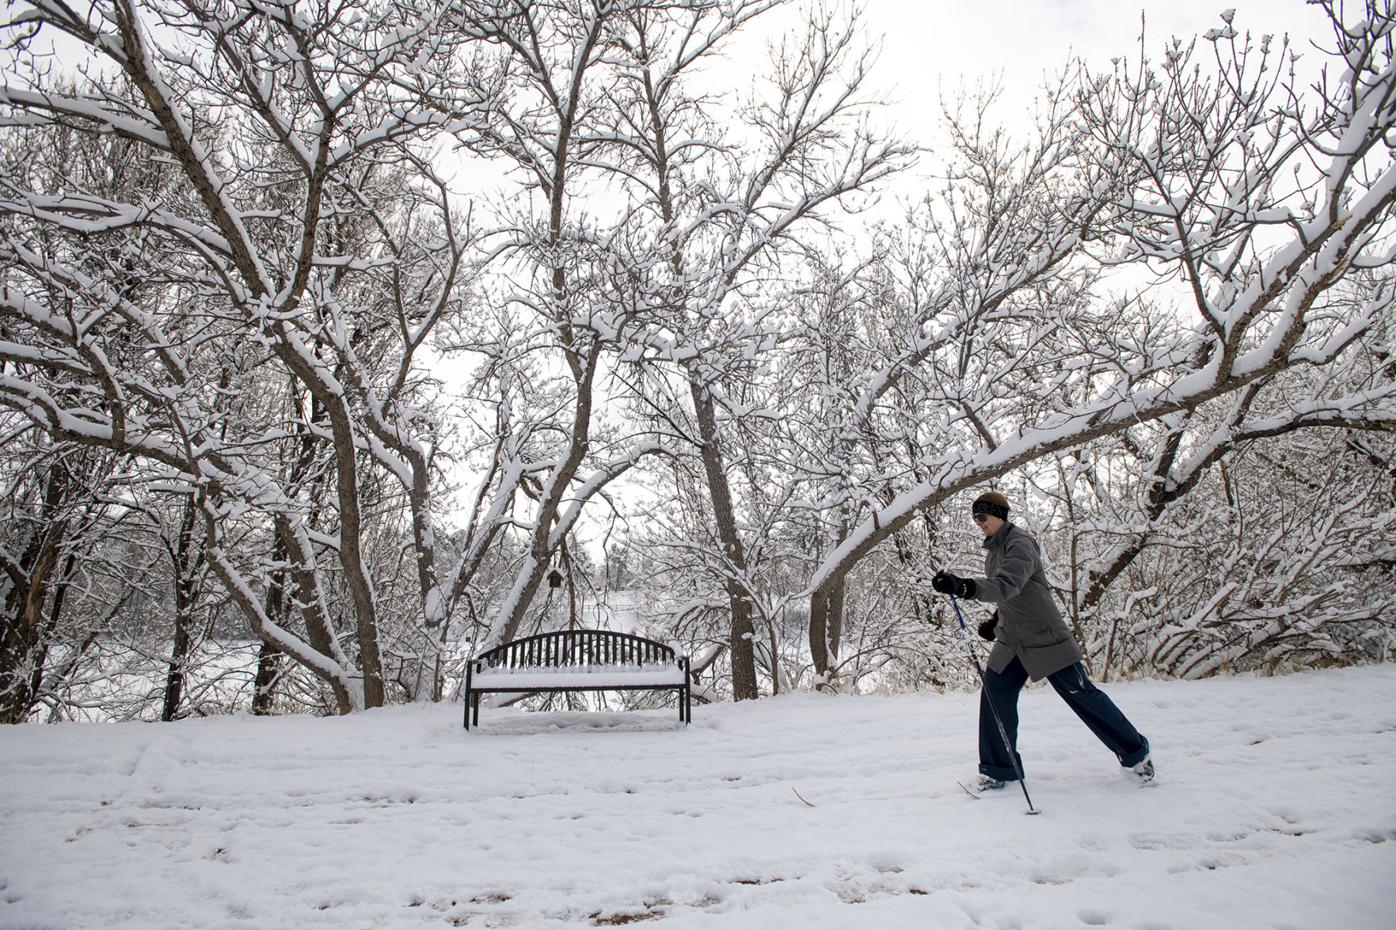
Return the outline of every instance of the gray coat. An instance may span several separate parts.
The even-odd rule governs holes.
[[[1033,680],[1038,680],[1082,660],[1082,654],[1070,630],[1057,608],[1048,586],[1038,545],[1030,535],[1010,523],[1005,523],[995,534],[984,541],[986,579],[976,579],[977,589],[976,599],[996,605],[999,618],[995,633],[996,643],[989,657],[989,669],[1002,673],[1016,654]]]

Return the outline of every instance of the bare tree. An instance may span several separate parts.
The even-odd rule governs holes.
[[[1060,228],[1082,263],[1087,253],[1108,266],[1136,263],[1185,286],[1194,322],[1154,318],[1113,334],[1099,302],[1037,303],[1032,292],[1010,291],[1035,310],[989,323],[988,288],[964,286],[963,308],[919,331],[917,350],[892,362],[860,391],[872,416],[887,385],[914,376],[933,387],[935,409],[956,410],[954,419],[933,421],[919,447],[926,480],[902,486],[888,504],[873,507],[823,559],[810,578],[811,646],[818,668],[842,581],[867,555],[926,511],[969,489],[1051,455],[1245,390],[1291,367],[1333,365],[1350,345],[1391,311],[1391,291],[1380,287],[1358,303],[1332,296],[1346,276],[1391,261],[1387,240],[1396,175],[1385,141],[1392,126],[1396,89],[1389,39],[1390,14],[1372,7],[1364,24],[1348,28],[1331,7],[1336,74],[1325,71],[1311,91],[1319,105],[1312,111],[1292,74],[1290,52],[1239,35],[1228,22],[1200,43],[1173,46],[1159,70],[1142,61],[1103,76],[1084,75],[1058,103],[1072,113],[1053,125],[1073,134],[1058,170],[1066,191],[1042,190],[1044,215],[1061,217],[1060,225],[1015,227],[1011,236],[987,218],[1001,216],[1000,193],[1041,164],[1040,148],[1005,153],[996,139],[962,134],[962,159],[976,168],[961,176],[969,222],[953,241],[991,281],[1037,281],[1033,272],[1061,260],[1054,236],[1032,239],[1039,229]],[[1389,405],[1389,385],[1315,402],[1352,418]]]
[[[5,88],[10,124],[52,126],[125,140],[134,158],[170,165],[175,178],[164,191],[112,192],[77,183],[47,190],[6,177],[0,203],[6,222],[2,254],[12,270],[0,301],[11,330],[4,357],[14,366],[0,384],[2,401],[64,441],[122,451],[179,481],[199,506],[206,557],[218,579],[264,641],[314,671],[332,688],[341,711],[384,702],[378,602],[365,546],[372,529],[362,496],[365,486],[386,479],[407,508],[418,583],[422,693],[430,694],[435,651],[462,565],[438,567],[432,490],[436,428],[431,413],[432,383],[421,377],[417,359],[442,320],[461,312],[467,235],[421,144],[428,134],[467,124],[480,101],[449,76],[463,64],[460,39],[442,32],[449,6],[423,14],[408,5],[335,4],[309,19],[291,8],[113,0],[79,13],[61,2],[38,2],[10,24],[13,31],[43,25],[67,34],[116,71],[129,89],[100,85],[69,92],[49,86],[39,63],[13,73]],[[302,632],[272,618],[258,592],[265,555],[232,550],[232,526],[252,515],[266,524],[282,548]],[[322,527],[311,518],[321,505],[278,447],[312,441],[333,505]],[[340,579],[348,596],[353,648],[346,652],[326,608],[329,587]],[[267,387],[288,380],[302,406],[288,418]],[[227,394],[239,396],[237,415],[225,415]],[[51,296],[60,293],[72,308],[58,313]],[[133,276],[144,284],[135,294],[121,284]],[[131,348],[125,356],[110,352],[113,339]]]
[[[620,357],[634,364],[640,352],[676,344],[655,338],[658,331],[684,323],[689,300],[705,308],[705,321],[736,287],[738,278],[789,223],[817,207],[822,197],[812,195],[787,217],[773,215],[771,202],[784,174],[781,163],[811,143],[807,138],[788,139],[762,163],[765,177],[749,177],[740,207],[719,220],[716,188],[701,196],[697,164],[731,153],[732,146],[713,135],[701,101],[685,91],[683,77],[699,63],[713,56],[725,38],[775,3],[759,0],[725,6],[695,2],[632,2],[572,7],[512,4],[468,21],[473,34],[500,47],[510,88],[491,115],[486,138],[499,155],[513,161],[535,203],[519,208],[497,251],[507,257],[500,272],[511,280],[510,297],[537,317],[569,373],[569,421],[557,424],[563,439],[541,484],[529,530],[529,550],[489,636],[506,639],[516,634],[551,560],[589,497],[645,455],[674,451],[667,436],[604,443],[610,458],[595,456],[598,382]],[[717,442],[715,406],[695,368],[691,378],[700,421],[708,425],[712,441],[701,444],[717,488],[714,499],[722,508],[726,481]],[[587,185],[601,180],[621,190],[619,208],[587,195]],[[742,696],[754,696],[748,636],[732,634],[747,658]],[[741,560],[729,505],[723,521],[730,558]],[[749,630],[749,611],[737,595],[735,625]],[[693,269],[684,253],[690,248],[709,251]],[[812,135],[819,129],[806,121],[797,130]],[[722,183],[740,188],[741,178],[723,177]],[[685,345],[684,356],[693,358],[697,345]],[[701,124],[709,136],[688,134]],[[590,452],[591,473],[582,477]]]
[[[828,212],[910,163],[910,148],[878,133],[868,124],[869,101],[862,97],[872,53],[857,50],[857,22],[820,11],[772,53],[768,86],[758,86],[741,122],[723,127],[711,112],[711,102],[686,91],[686,74],[716,52],[729,35],[775,4],[753,0],[726,8],[699,3],[663,10],[638,10],[626,19],[621,36],[623,80],[613,97],[621,104],[612,133],[618,153],[617,172],[628,180],[636,222],[648,227],[635,290],[644,307],[644,325],[627,360],[634,365],[677,369],[685,383],[690,409],[678,431],[697,445],[717,552],[712,562],[725,590],[729,620],[727,640],[736,699],[757,697],[755,612],[761,597],[739,515],[736,482],[744,452],[727,448],[751,408],[753,375],[776,345],[777,331],[765,320],[773,306],[768,282],[799,257],[801,238],[829,233]],[[656,411],[673,409],[667,401],[649,402]]]
[[[1379,488],[1391,479],[1380,454],[1396,431],[1392,408],[1378,405],[1352,410],[1333,405],[1332,398],[1389,394],[1392,374],[1384,347],[1390,322],[1366,335],[1331,369],[1290,369],[1218,401],[1121,435],[1115,442],[1059,454],[1052,474],[1035,483],[1039,495],[1061,508],[1047,523],[1053,535],[1069,537],[1063,553],[1072,573],[1066,590],[1074,619],[1101,672],[1142,670],[1167,674],[1217,669],[1221,663],[1266,667],[1286,652],[1297,655],[1379,632],[1384,611],[1380,586],[1391,497]],[[1351,657],[1382,652],[1359,646],[1351,649]],[[1327,639],[1339,624],[1351,634]]]
[[[110,483],[114,477],[114,457],[102,451],[51,443],[41,434],[8,418],[4,441],[4,531],[0,543],[0,723],[23,723],[64,674],[63,669],[76,660],[102,630],[102,622],[75,621],[70,596],[86,565],[87,549],[112,521]]]

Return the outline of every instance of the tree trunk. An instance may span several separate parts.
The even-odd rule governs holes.
[[[837,667],[845,604],[846,576],[842,571],[830,574],[812,593],[810,601],[810,616],[809,639],[811,654],[817,679],[816,686],[817,690],[837,690]],[[840,529],[834,546],[840,545],[846,536],[846,532]]]
[[[171,657],[167,672],[161,720],[167,722],[175,719],[183,699],[188,658],[192,639],[193,614],[197,599],[196,577],[202,562],[202,556],[194,536],[196,512],[194,500],[191,496],[185,504],[173,559],[174,574],[175,626]]]
[[[809,638],[812,658],[817,679],[816,686],[817,690],[837,690],[837,676],[838,651],[844,612],[845,578],[841,575],[829,579],[811,594]]]
[[[384,706],[386,695],[376,613],[376,600],[369,577],[362,548],[364,530],[355,429],[346,406],[330,406],[330,419],[334,440],[340,544],[339,561],[344,571],[344,582],[352,597],[359,665],[363,678],[363,699],[365,709]]]
[[[275,685],[279,678],[281,653],[276,647],[266,642],[261,642],[254,682],[254,693],[252,705],[252,714],[259,716],[270,715],[274,706],[275,692]]]
[[[569,350],[568,357],[577,383],[577,398],[567,457],[554,468],[539,498],[538,518],[533,528],[527,562],[517,575],[511,602],[507,602],[501,612],[502,622],[499,627],[499,642],[509,642],[516,636],[531,603],[546,573],[553,550],[550,540],[563,500],[584,460],[590,444],[590,420],[593,404],[593,385],[601,348],[599,343],[593,342],[579,362],[575,352]]]
[[[10,589],[0,621],[0,723],[15,724],[23,722],[34,706],[42,679],[41,656],[45,654],[43,647],[44,611],[52,573],[58,562],[62,545],[67,534],[67,520],[58,517],[68,491],[68,480],[60,465],[55,462],[45,480],[41,526],[21,556],[17,571],[10,575]]]
[[[816,689],[827,690],[831,668],[828,650],[828,618],[829,606],[828,593],[825,587],[815,588],[810,597],[808,634],[810,651],[816,677]]]
[[[758,698],[754,645],[753,609],[745,583],[747,571],[744,549],[737,527],[730,487],[718,434],[715,406],[711,394],[690,374],[690,385],[702,442],[700,449],[710,495],[717,535],[725,563],[725,582],[730,612],[729,646],[732,672],[733,693],[737,701]]]
[[[252,714],[258,716],[271,715],[274,707],[276,683],[279,679],[281,662],[284,653],[271,643],[262,640],[260,645],[254,683]],[[287,574],[284,569],[278,568],[271,573],[264,603],[266,615],[279,625],[285,622],[287,610],[285,593],[286,589]],[[273,563],[279,566],[284,564],[288,557],[288,547],[281,533],[277,533],[273,551]]]
[[[188,610],[177,604],[176,611],[174,637],[172,647],[172,655],[167,670],[161,720],[167,722],[175,719],[182,701],[186,667],[191,637],[189,629],[192,619]]]

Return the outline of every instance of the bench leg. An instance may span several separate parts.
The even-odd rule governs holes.
[[[465,672],[464,693],[464,709],[463,722],[465,730],[470,730],[470,714],[472,693],[473,663],[467,663]]]

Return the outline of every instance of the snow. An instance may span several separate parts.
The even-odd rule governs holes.
[[[515,688],[521,691],[534,688],[566,687],[571,686],[584,689],[609,687],[630,688],[646,685],[665,686],[684,684],[684,671],[678,665],[609,666],[596,666],[540,670],[530,668],[524,669],[494,668],[472,673],[472,687],[496,689]]]
[[[974,775],[974,695],[965,693],[851,697],[806,694],[696,708],[692,726],[679,726],[672,711],[565,713],[494,709],[478,731],[462,731],[459,705],[413,705],[326,719],[225,717],[166,724],[23,726],[0,729],[0,928],[381,928],[517,926],[533,930],[614,925],[646,919],[660,928],[1045,928],[1389,928],[1396,892],[1396,665],[1278,676],[1104,685],[1152,741],[1160,778],[1152,787],[1137,787],[1047,687],[1024,693],[1022,748],[1038,817],[1025,817],[1022,794],[1009,789],[974,800],[955,784]]]

